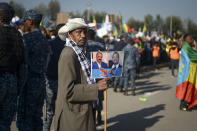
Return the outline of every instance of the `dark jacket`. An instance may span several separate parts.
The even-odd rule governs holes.
[[[138,54],[138,49],[132,45],[128,44],[129,45],[125,46],[123,50],[124,50],[124,70],[131,69],[133,69],[137,67],[138,65],[139,67],[139,62],[140,62]]]
[[[92,69],[99,69],[99,67],[96,61],[92,63]],[[101,68],[108,68],[106,63],[102,62],[101,63]]]
[[[121,40],[115,44],[115,49],[113,50],[118,51],[122,51],[122,49],[128,44],[126,43],[122,40]]]
[[[115,66],[111,60],[109,62],[109,68],[111,68],[112,77],[113,76],[121,76],[122,72],[122,64],[121,66],[120,62],[117,68],[112,66]]]
[[[112,68],[113,64],[113,61],[111,59],[109,62],[109,68]],[[118,68],[122,68],[122,66],[123,65],[119,64]]]
[[[29,72],[33,73],[40,74],[46,73],[47,66],[49,58],[50,51],[50,47],[48,42],[47,40],[38,29],[36,29],[30,33],[26,34],[23,35],[24,39],[25,47],[27,54],[27,60],[28,68]]]
[[[0,25],[0,73],[9,72],[15,72],[17,71],[19,66],[23,63],[24,59],[24,46],[21,34],[13,27],[12,27],[9,25]]]
[[[104,51],[105,49],[104,45],[102,43],[91,40],[88,40],[87,43],[87,48],[89,52],[96,51]]]
[[[57,37],[54,39],[49,41],[49,45],[51,46],[52,53],[51,53],[49,62],[47,70],[47,77],[51,79],[56,79],[57,81],[58,77],[58,65],[59,57],[62,51],[65,46],[64,47],[65,43],[65,42],[60,39],[61,38]]]

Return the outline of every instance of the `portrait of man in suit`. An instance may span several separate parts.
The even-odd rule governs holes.
[[[109,61],[109,68],[111,68],[111,72],[112,76],[121,76],[122,70],[122,66],[119,61],[120,60],[120,56],[118,52],[114,52],[112,56],[112,60]]]
[[[97,52],[96,57],[96,61],[92,63],[92,69],[96,69],[105,68],[103,69],[108,68],[107,63],[106,63],[102,61],[103,57],[103,56],[102,52]]]

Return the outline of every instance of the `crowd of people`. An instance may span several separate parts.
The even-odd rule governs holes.
[[[120,92],[124,92],[124,95],[128,96],[129,92],[128,88],[131,88],[131,95],[136,96],[135,89],[136,91],[135,81],[140,72],[140,67],[146,65],[153,66],[156,72],[159,67],[157,63],[170,62],[170,67],[172,71],[172,76],[176,76],[174,71],[175,67],[177,70],[180,57],[180,50],[184,45],[181,40],[165,39],[159,36],[153,37],[148,36],[140,37],[136,37],[131,34],[123,33],[117,38],[111,35],[107,35],[102,38],[97,37],[95,30],[89,28],[88,24],[81,18],[73,18],[66,24],[63,23],[56,26],[56,29],[47,29],[39,26],[42,19],[42,14],[34,10],[30,10],[26,11],[22,19],[13,23],[11,21],[14,16],[14,11],[12,7],[6,3],[0,3],[0,94],[0,131],[10,131],[10,126],[16,114],[16,124],[19,131],[42,131],[44,126],[44,131],[50,131],[51,125],[54,118],[54,131],[92,131],[96,130],[96,124],[102,124],[102,119],[101,114],[102,108],[103,92],[111,85],[116,93],[120,87]],[[91,78],[90,61],[90,51],[114,51],[112,58],[113,64],[109,65],[112,68],[123,68],[122,77],[116,77],[100,79],[95,80]],[[192,36],[187,34],[183,38],[186,44],[188,43],[195,51],[197,46],[193,42]],[[184,110],[188,110],[189,102],[183,98],[179,97],[181,101],[180,109]],[[108,66],[101,63],[98,65],[99,60],[102,61],[102,54],[98,52],[97,56],[98,62],[92,64],[94,68],[98,68],[102,66]],[[124,51],[124,61],[123,65],[118,64],[119,58],[119,54],[115,51]],[[42,119],[44,102],[46,106],[46,117]],[[193,58],[195,63],[197,58]]]

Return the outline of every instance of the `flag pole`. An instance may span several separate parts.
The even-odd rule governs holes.
[[[107,90],[105,90],[104,93],[104,131],[107,131]]]
[[[104,90],[104,131],[107,131],[107,90]],[[107,45],[105,50],[108,51]]]

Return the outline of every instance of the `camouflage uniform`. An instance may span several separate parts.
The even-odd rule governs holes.
[[[140,62],[139,55],[138,57],[138,52],[137,48],[132,45],[128,44],[127,43],[127,47],[126,45],[123,50],[124,50],[124,75],[123,80],[124,82],[123,86],[125,89],[125,94],[127,95],[129,81],[131,82],[130,85],[132,91],[132,95],[135,95],[135,91],[136,87],[135,87],[136,71],[136,67],[138,67]]]
[[[44,74],[37,74],[29,73],[27,82],[24,88],[25,88],[22,95],[19,100],[18,110],[17,121],[17,126],[19,130],[20,131],[31,131],[33,130],[38,131],[42,131],[42,129],[43,123],[41,118],[43,114],[42,111],[42,109],[44,101],[44,95],[45,81],[46,83]]]
[[[15,114],[17,101],[17,79],[16,74],[11,74],[6,72],[0,75],[0,108],[0,130],[3,131],[8,131],[10,130],[10,126],[12,121]]]
[[[47,78],[46,94],[46,116],[44,125],[45,131],[50,131],[50,129],[53,118],[55,111],[55,103],[57,95],[58,80],[54,80],[54,79]]]
[[[50,60],[48,66],[46,75],[47,75],[46,95],[46,116],[44,124],[45,131],[50,131],[50,129],[52,121],[55,111],[55,101],[57,96],[58,82],[58,63],[59,57],[63,48],[65,47],[65,42],[63,41],[58,37],[57,37],[54,39],[49,41],[50,46],[52,50],[52,52],[50,56]]]
[[[17,83],[17,74],[19,67],[23,62],[23,54],[24,48],[22,38],[19,32],[13,27],[12,27],[8,24],[13,16],[14,12],[12,8],[6,3],[0,3],[0,55],[0,131],[10,131],[10,126],[14,117],[16,109],[17,101],[17,94],[18,90]]]
[[[34,29],[31,33],[26,34],[23,36],[25,45],[25,52],[27,52],[27,56],[28,74],[27,82],[26,83],[19,99],[18,111],[17,120],[17,126],[19,130],[20,131],[42,131],[43,129],[43,122],[41,116],[42,118],[43,112],[42,114],[42,109],[44,102],[44,96],[46,84],[46,77],[45,75],[49,56],[50,48],[47,40],[41,33],[38,29]],[[33,13],[35,12],[31,12],[29,13]],[[35,17],[37,17],[36,15],[35,13]],[[32,14],[29,15],[32,16]]]

